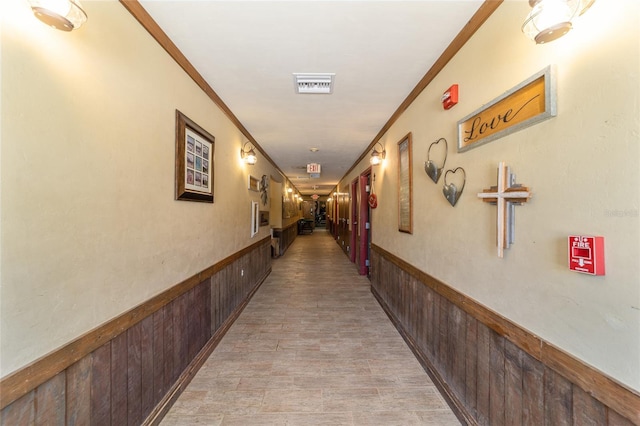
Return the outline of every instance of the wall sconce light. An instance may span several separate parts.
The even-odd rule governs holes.
[[[255,165],[257,161],[257,157],[255,152],[252,146],[251,145],[249,151],[245,150],[246,146],[251,143],[248,140],[243,146],[241,149],[241,157],[247,165]]]
[[[573,20],[587,11],[596,0],[528,0],[532,9],[522,26],[523,33],[529,38],[539,44],[546,43],[558,39],[570,31],[573,26]]]
[[[374,165],[378,165],[385,159],[386,155],[386,152],[383,146],[378,142],[377,141],[373,148],[370,159],[370,164],[376,166]],[[381,149],[381,151],[376,150],[376,145],[380,145]]]
[[[87,19],[87,15],[81,6],[79,0],[27,0],[35,16],[44,23],[54,28],[68,32],[79,28]]]
[[[292,193],[293,191],[293,189],[292,188],[288,188],[287,191],[288,193]]]

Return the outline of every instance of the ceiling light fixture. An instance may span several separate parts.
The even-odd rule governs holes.
[[[384,148],[380,142],[376,142],[376,143],[373,148],[370,159],[370,164],[374,166],[379,164],[384,160],[386,156],[386,152]],[[381,149],[381,151],[376,150],[376,145],[380,145]]]
[[[44,23],[54,28],[68,32],[79,28],[87,19],[87,15],[81,6],[79,0],[27,0],[35,16]]]
[[[543,44],[558,39],[570,31],[573,27],[573,21],[591,7],[595,0],[528,0],[532,9],[525,20],[522,26],[522,32],[529,38],[539,44]]]
[[[245,143],[241,149],[241,157],[247,165],[255,165],[257,161],[257,157],[252,145],[249,150],[245,150],[246,146],[251,143],[249,141],[245,142]]]

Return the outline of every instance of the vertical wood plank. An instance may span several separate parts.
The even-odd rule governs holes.
[[[211,289],[214,294],[212,301],[215,307],[214,311],[215,331],[216,331],[221,327],[222,307],[222,302],[224,285],[225,279],[224,270],[220,270],[216,275],[215,278],[215,287]]]
[[[91,355],[92,360],[91,364],[91,425],[102,426],[111,425],[111,343],[109,342],[94,351]]]
[[[415,342],[419,341],[419,319],[418,321],[419,314],[417,294],[417,289],[418,285],[417,280],[413,277],[409,275],[409,286],[408,290],[409,298],[409,320],[411,335],[414,339]]]
[[[203,297],[205,310],[203,314],[204,318],[203,333],[203,339],[201,349],[208,341],[213,334],[211,318],[212,319],[212,279],[208,279],[204,287]]]
[[[490,370],[489,374],[490,382],[489,388],[490,396],[490,414],[489,418],[491,426],[500,426],[505,424],[505,367],[504,344],[504,338],[493,331],[490,334]]]
[[[165,322],[164,315],[165,309],[164,307],[153,313],[153,356],[154,360],[153,365],[153,406],[157,405],[166,392],[164,375],[165,373],[165,347],[164,343],[165,329]]]
[[[441,327],[440,302],[441,296],[434,292],[433,296],[433,358],[432,358],[434,365],[438,367],[440,366],[439,357],[440,339],[441,333],[440,329]]]
[[[426,343],[428,351],[427,353],[430,357],[433,361],[435,357],[434,344],[434,325],[435,327],[434,320],[435,305],[434,300],[434,292],[428,287],[425,292],[425,296],[426,322],[427,320],[426,329],[426,335],[427,343]]]
[[[478,341],[477,352],[477,416],[479,424],[484,425],[489,425],[489,413],[490,365],[490,331],[486,325],[478,322],[477,329],[477,337]]]
[[[522,414],[522,395],[523,391],[522,386],[522,351],[509,341],[505,341],[505,418],[506,424],[516,426],[522,424],[523,415]]]
[[[178,298],[180,306],[179,324],[180,330],[180,337],[179,368],[177,372],[176,379],[181,375],[189,361],[188,345],[189,343],[189,326],[188,322],[189,318],[189,310],[187,305],[191,291]]]
[[[154,319],[153,315],[149,315],[140,323],[141,331],[141,416],[143,420],[147,417],[154,407],[154,368],[155,364],[153,343],[154,333]]]
[[[445,379],[450,382],[452,374],[451,367],[452,361],[449,355],[449,341],[450,337],[449,316],[449,312],[451,304],[446,298],[441,296],[439,298],[440,302],[439,315],[439,329],[440,333],[439,340],[438,359],[442,374]]]
[[[35,425],[42,425],[49,424],[58,425],[64,425],[66,417],[66,373],[63,371],[36,388],[35,393]]]
[[[571,383],[551,369],[545,367],[545,383],[544,387],[545,391],[545,424],[556,426],[564,426],[572,425],[573,421],[572,414],[573,410],[572,393],[572,388]]]
[[[127,371],[128,352],[127,349],[127,333],[123,332],[111,340],[111,422],[115,425],[126,425],[128,416],[127,395],[128,388]]]
[[[127,330],[127,374],[127,424],[131,426],[138,426],[142,420],[142,410],[141,369],[141,323],[138,323]]]
[[[604,405],[592,397],[583,390],[577,386],[573,385],[572,395],[573,401],[573,424],[576,426],[597,426],[606,424],[606,409]]]
[[[420,282],[416,280],[415,284],[416,312],[416,325],[417,329],[416,340],[420,351],[425,355],[428,353],[428,349],[426,335],[426,311],[427,309],[425,301],[425,286]]]
[[[35,391],[31,391],[22,397],[18,399],[3,409],[0,418],[1,425],[22,426],[29,426],[34,424],[35,420]]]
[[[92,359],[92,355],[87,355],[69,367],[66,371],[66,399],[67,409],[66,424],[69,426],[87,424],[91,424],[91,379]]]
[[[173,305],[172,312],[173,345],[171,354],[173,359],[172,363],[173,367],[170,378],[170,387],[177,380],[182,362],[181,356],[182,344],[182,326],[181,322],[182,306],[180,302],[180,298],[176,298],[171,304]]]
[[[477,415],[477,356],[478,352],[477,343],[477,320],[470,315],[466,315],[466,342],[465,351],[466,355],[465,364],[465,399],[467,407],[471,415],[475,418]]]
[[[523,425],[534,426],[544,424],[544,368],[540,362],[526,353],[522,353],[522,386],[523,390],[522,399],[522,413]]]
[[[173,318],[174,314],[173,311],[175,304],[175,300],[165,305],[164,320],[164,368],[164,386],[165,392],[168,391],[173,381],[173,374],[174,370],[173,361],[174,360],[173,353],[175,347],[173,325]]]
[[[204,320],[203,316],[205,301],[203,297],[203,290],[206,286],[206,281],[201,283],[195,287],[194,300],[194,324],[195,324],[194,328],[193,341],[194,353],[191,358],[195,357],[202,347],[203,341],[202,339],[203,335]]]
[[[450,302],[450,312],[449,321],[451,334],[449,348],[449,354],[452,359],[452,371],[453,385],[458,396],[463,402],[465,399],[465,390],[466,338],[466,314],[458,307],[454,304]]]
[[[197,335],[199,327],[198,316],[199,304],[196,298],[197,289],[201,284],[191,289],[187,294],[185,298],[186,314],[186,325],[185,323],[187,337],[186,341],[187,355],[186,355],[189,361],[194,358],[197,350]]]

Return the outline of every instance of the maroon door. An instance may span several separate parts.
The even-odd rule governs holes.
[[[351,198],[350,224],[350,232],[349,253],[349,257],[352,262],[356,262],[356,255],[358,252],[358,245],[359,241],[357,237],[358,231],[358,215],[359,211],[358,204],[358,179],[355,179],[351,184],[350,190]]]
[[[369,263],[369,238],[371,222],[370,221],[370,208],[368,203],[370,183],[370,177],[371,169],[367,169],[359,178],[359,195],[360,201],[359,205],[358,236],[358,270],[360,275],[368,275]]]

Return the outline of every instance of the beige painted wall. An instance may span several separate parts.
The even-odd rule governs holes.
[[[258,235],[250,239],[251,200],[259,201],[259,193],[247,191],[247,176],[278,175],[278,171],[258,155],[258,164],[250,168],[241,163],[239,153],[244,137],[117,1],[84,3],[90,20],[80,30],[66,33],[48,28],[34,18],[25,1],[2,2],[1,207],[1,280],[0,303],[1,373],[2,377],[269,234],[269,227],[261,227]],[[179,109],[215,137],[215,204],[174,201],[175,109]]]
[[[597,1],[570,34],[548,45],[537,46],[524,37],[519,28],[529,9],[525,1],[506,1],[382,138],[387,151],[386,164],[375,169],[379,206],[373,213],[373,242],[631,387],[640,390],[640,112],[640,3],[634,0]],[[558,117],[463,153],[456,153],[457,121],[550,64],[557,64]],[[500,260],[495,249],[496,208],[481,202],[475,194],[496,183],[497,162],[506,161],[516,175],[518,182],[529,186],[535,195],[527,205],[516,207],[515,243]],[[468,176],[463,195],[454,209],[442,195],[442,179],[436,186],[423,171],[429,144],[442,136],[449,141],[447,168],[464,167]],[[397,142],[410,131],[413,135],[414,235],[397,232]],[[605,237],[607,274],[603,277],[588,276],[568,271],[566,237],[573,234],[601,235]],[[453,83],[460,84],[460,103],[446,112],[440,105],[441,94]],[[341,186],[369,165],[364,161],[342,181]]]

